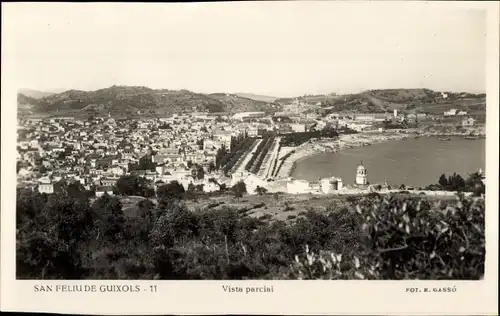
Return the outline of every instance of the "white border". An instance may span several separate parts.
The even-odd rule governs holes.
[[[3,311],[115,314],[324,314],[383,314],[387,315],[408,314],[451,314],[458,315],[495,314],[497,310],[498,284],[498,149],[499,25],[499,2],[409,2],[404,5],[464,8],[483,8],[488,10],[487,55],[487,145],[486,154],[487,190],[488,194],[486,224],[487,246],[485,280],[472,282],[460,281],[453,282],[421,281],[256,281],[249,282],[187,281],[172,282],[134,281],[81,281],[73,282],[47,281],[39,282],[15,280],[15,159],[16,142],[15,137],[16,107],[16,76],[15,57],[9,49],[9,44],[15,40],[16,31],[8,28],[12,21],[23,17],[16,14],[15,7],[20,4],[2,4],[2,82],[1,189],[1,274],[0,305]],[[157,285],[158,293],[62,293],[35,293],[31,290],[34,284],[57,284],[122,284]],[[221,284],[274,285],[274,294],[253,294],[225,293],[221,288]],[[457,293],[409,294],[405,292],[406,287],[416,286],[457,286]],[[57,6],[64,11],[63,5],[46,2],[46,6]],[[401,4],[392,1],[378,4],[388,6]],[[125,4],[112,4],[118,6]]]

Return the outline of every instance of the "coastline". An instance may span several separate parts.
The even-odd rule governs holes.
[[[294,154],[288,157],[283,163],[276,177],[282,179],[289,178],[295,169],[297,163],[320,154],[327,152],[334,153],[344,149],[354,148],[396,140],[399,140],[418,137],[420,135],[414,134],[409,134],[397,133],[391,134],[360,133],[356,134],[342,135],[337,139],[319,140],[306,143],[297,147]]]

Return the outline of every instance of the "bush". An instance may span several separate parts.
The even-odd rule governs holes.
[[[117,181],[116,185],[114,189],[118,194],[125,195],[131,195],[149,197],[151,196],[151,191],[148,186],[150,185],[149,181],[144,178],[133,175],[126,175],[120,177]]]
[[[236,183],[231,189],[233,193],[236,198],[241,198],[246,192],[247,194],[246,185],[243,181],[242,181],[240,181]]]
[[[362,247],[357,253],[319,252],[311,252],[306,247],[305,259],[301,259],[297,256],[290,275],[298,278],[357,279],[480,279],[484,274],[485,247],[484,224],[484,202],[473,202],[462,197],[453,205],[442,206],[438,201],[430,210],[426,202],[419,199],[399,199],[387,198],[370,206],[356,205],[356,216],[362,223],[362,232],[363,240]]]
[[[177,200],[182,199],[185,195],[185,190],[183,186],[177,181],[173,181],[165,185],[160,186],[157,190],[157,196],[159,201],[161,201],[165,202],[171,200]]]

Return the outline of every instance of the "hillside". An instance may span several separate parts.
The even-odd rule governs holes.
[[[175,113],[184,113],[204,111],[215,112],[272,111],[276,106],[268,103],[226,94],[215,94],[209,95],[197,93],[186,90],[172,90],[162,89],[156,90],[145,87],[131,86],[113,86],[109,88],[92,91],[71,90],[37,99],[29,97],[23,94],[18,94],[18,107],[24,109],[23,113],[30,114],[69,115],[77,116],[92,115],[105,115],[109,113],[113,116],[125,116],[142,115],[163,116]]]
[[[37,106],[39,101],[35,98],[19,93],[18,92],[17,103],[17,107],[18,115],[32,115],[37,114],[36,106]]]
[[[485,94],[480,94],[444,92],[438,92],[427,89],[386,89],[382,90],[369,90],[354,94],[341,95],[337,96],[333,95],[317,95],[296,97],[302,102],[309,104],[318,104],[318,111],[322,108],[328,108],[333,111],[344,112],[375,113],[391,112],[396,109],[405,112],[412,112],[416,111],[434,114],[442,113],[450,108],[471,111],[475,113],[485,113],[486,108],[485,101],[486,97]],[[297,98],[282,98],[275,101],[285,106],[293,102]]]

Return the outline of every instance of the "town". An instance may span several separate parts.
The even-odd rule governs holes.
[[[226,189],[241,181],[245,183],[247,193],[282,192],[293,194],[311,193],[320,194],[338,193],[351,194],[392,189],[387,183],[368,185],[367,174],[362,164],[354,172],[356,179],[355,183],[346,183],[340,178],[335,177],[319,179],[315,182],[290,178],[290,171],[295,161],[316,152],[335,151],[345,148],[368,145],[386,140],[427,135],[461,135],[467,138],[476,138],[485,135],[484,122],[478,122],[466,112],[450,108],[442,114],[411,113],[395,110],[391,113],[346,113],[331,111],[325,113],[303,112],[311,106],[297,97],[280,112],[242,112],[234,114],[224,113],[196,112],[185,114],[176,114],[163,118],[115,118],[110,115],[92,116],[82,118],[55,116],[47,119],[21,118],[18,127],[18,187],[29,187],[42,193],[50,194],[58,191],[62,182],[77,182],[96,196],[117,194],[116,185],[120,177],[131,176],[143,178],[149,185],[150,192],[157,192],[158,187],[174,181],[182,185],[185,190],[196,190],[209,193]]]

